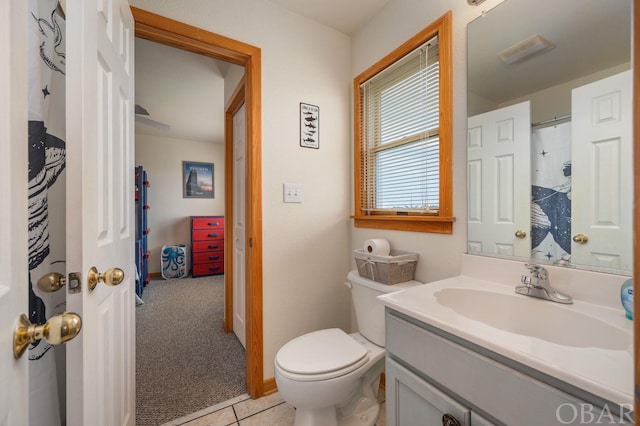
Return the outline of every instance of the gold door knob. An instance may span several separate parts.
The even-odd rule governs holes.
[[[520,229],[515,232],[515,236],[520,239],[524,239],[526,237],[527,233],[523,230]]]
[[[112,268],[107,270],[104,274],[100,274],[96,267],[92,267],[89,271],[87,280],[88,280],[89,289],[93,290],[99,282],[104,282],[106,285],[113,286],[120,284],[123,280],[125,276],[124,271],[119,268]]]
[[[587,235],[583,234],[577,234],[572,238],[575,243],[581,244],[585,244],[587,243],[589,239]]]
[[[65,286],[67,281],[65,276],[59,273],[53,272],[42,276],[38,281],[37,285],[39,289],[45,292],[55,292],[59,290],[64,286]]]
[[[80,332],[82,325],[82,320],[78,314],[66,312],[61,314],[53,316],[43,325],[32,325],[26,315],[22,314],[14,331],[13,338],[13,351],[15,359],[19,359],[26,349],[27,345],[43,338],[48,342],[55,345],[64,343],[74,338]]]

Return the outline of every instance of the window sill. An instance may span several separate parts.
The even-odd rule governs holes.
[[[447,234],[453,234],[453,222],[455,222],[455,217],[446,217],[400,216],[373,215],[375,216],[351,216],[354,220],[354,226],[358,228],[369,228],[421,232]]]

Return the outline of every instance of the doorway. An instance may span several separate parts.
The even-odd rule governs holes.
[[[246,283],[245,303],[246,307],[246,388],[249,395],[255,399],[264,396],[263,361],[262,302],[262,236],[261,219],[262,213],[261,188],[261,52],[259,48],[133,7],[132,12],[135,22],[135,36],[224,61],[243,66],[245,70],[244,87],[244,102],[246,114],[246,156],[245,171],[246,183],[245,206],[245,235],[244,239],[246,250],[244,270]],[[225,280],[232,279],[233,263],[232,256],[225,256]],[[232,221],[225,221],[225,235],[233,235]],[[233,149],[228,145],[230,139],[225,135],[225,152]],[[227,203],[226,214],[232,213],[233,203]],[[226,251],[232,253],[232,248],[228,247]],[[225,303],[229,310],[229,300]]]

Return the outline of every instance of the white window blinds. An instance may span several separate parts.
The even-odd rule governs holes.
[[[362,168],[361,173],[362,210],[369,213],[377,211],[437,212],[439,205],[439,77],[438,41],[436,36],[360,86],[362,131],[360,146]]]

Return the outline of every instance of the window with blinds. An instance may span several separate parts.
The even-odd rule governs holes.
[[[362,211],[402,211],[437,212],[439,204],[439,69],[438,40],[436,36],[360,86],[362,105],[361,116],[364,124],[361,145],[363,179],[361,181]]]
[[[452,233],[452,157],[451,12],[448,12],[354,79],[354,131],[355,227],[363,227],[445,233]]]

